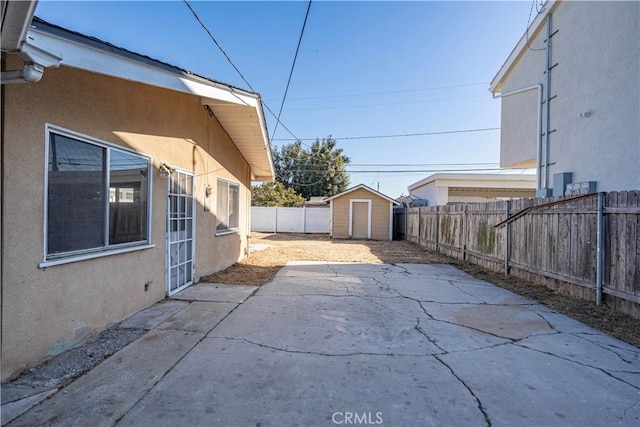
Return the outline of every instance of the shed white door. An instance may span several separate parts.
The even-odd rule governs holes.
[[[360,201],[352,200],[350,205],[351,237],[363,239],[370,238],[370,201]]]
[[[168,179],[167,234],[167,294],[172,295],[193,284],[194,270],[194,196],[194,178],[193,173],[175,170]]]

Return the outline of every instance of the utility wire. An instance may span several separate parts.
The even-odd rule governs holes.
[[[490,128],[483,128],[471,129],[455,130],[434,132],[412,133],[401,134],[385,135],[358,136],[344,137],[332,137],[332,139],[343,141],[346,140],[378,139],[389,138],[408,137],[419,136],[426,136],[450,134],[464,133],[481,132],[500,130],[500,127],[494,127]],[[318,138],[306,138],[302,139],[298,138],[299,141],[314,141]],[[280,139],[273,139],[273,141],[290,141],[293,139],[282,138]]]
[[[473,83],[453,85],[423,88],[413,89],[407,89],[390,91],[386,91],[362,93],[357,93],[338,95],[331,95],[311,97],[302,97],[288,98],[291,100],[302,100],[325,99],[339,98],[360,97],[402,93],[412,93],[416,92],[437,90],[485,85],[485,86],[490,83],[482,82],[484,83]]]
[[[189,9],[195,18],[224,56],[252,92],[257,93],[257,92],[244,76],[239,69],[233,62],[229,56],[216,39],[211,32],[198,15],[195,11],[190,4],[188,0],[183,0],[183,1]],[[282,123],[280,122],[279,118],[264,101],[261,101],[265,109],[270,112],[273,116],[293,138],[298,139],[295,134]]]
[[[375,107],[386,107],[394,105],[399,105],[416,104],[430,102],[440,102],[444,101],[480,98],[489,98],[491,94],[482,94],[484,95],[479,95],[456,97],[438,98],[415,100],[411,101],[393,102],[366,104],[335,106],[308,107],[298,108],[291,108],[287,111],[303,111],[324,110],[349,109]]]
[[[277,131],[281,116],[288,92],[294,70],[297,59],[303,36],[305,29],[311,6],[313,0],[309,0],[305,16],[296,49],[289,75],[285,90],[280,107],[272,135],[273,138]]]
[[[254,92],[256,92],[255,90],[241,72],[238,68],[233,62],[229,56],[216,39],[195,11],[191,6],[188,0],[183,0],[186,5],[192,13],[195,18],[200,24],[207,33],[211,39],[222,53],[227,60],[249,88]]]

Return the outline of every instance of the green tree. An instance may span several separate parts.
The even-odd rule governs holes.
[[[314,196],[330,197],[345,190],[349,184],[349,180],[345,167],[351,160],[343,154],[343,150],[336,147],[337,141],[329,136],[321,141],[317,140],[309,147],[303,147],[301,141],[282,146],[279,151],[274,149],[272,152],[277,180],[283,183],[285,187],[293,189],[307,199]]]
[[[300,207],[304,205],[305,200],[300,194],[296,193],[293,189],[287,188],[280,182],[276,181],[277,182],[269,182],[256,186],[252,186],[252,206],[289,207]]]

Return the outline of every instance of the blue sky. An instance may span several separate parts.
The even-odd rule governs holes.
[[[531,1],[413,2],[331,2],[315,0],[312,4],[281,121],[298,138],[321,138],[332,135],[353,163],[348,167],[352,186],[364,183],[394,198],[407,191],[406,187],[440,169],[463,169],[496,168],[499,161],[499,131],[492,131],[365,139],[343,138],[493,128],[500,126],[500,101],[492,99],[488,89],[489,83],[526,29],[531,7]],[[229,84],[248,89],[182,1],[67,2],[40,0],[35,15],[50,22],[109,42]],[[272,2],[248,2],[192,1],[191,5],[238,68],[271,109],[277,113],[283,96],[308,3],[304,1]],[[269,132],[276,147],[294,137],[280,125],[274,135],[275,119],[265,110]]]

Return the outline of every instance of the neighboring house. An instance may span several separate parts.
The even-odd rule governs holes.
[[[535,175],[509,174],[482,174],[460,173],[436,173],[408,186],[409,196],[421,201],[421,206],[432,206],[463,202],[480,203],[497,199],[528,198],[535,197],[535,191],[536,179]]]
[[[398,204],[395,200],[364,185],[360,184],[341,193],[325,199],[325,201],[330,203],[331,237],[342,239],[348,238],[382,240],[392,240],[393,234],[393,206]]]
[[[640,1],[547,1],[490,84],[490,91],[502,99],[501,138],[501,167],[536,168],[538,172],[537,195],[541,197],[562,195],[566,192],[580,194],[597,191],[634,190],[640,188],[640,27]]]
[[[64,350],[106,327],[149,305],[198,281],[201,277],[232,265],[249,252],[251,180],[268,181],[274,179],[268,137],[259,95],[226,85],[35,18],[19,53],[3,52],[2,103],[2,381],[7,380],[22,370]],[[32,69],[41,72],[31,84]]]

